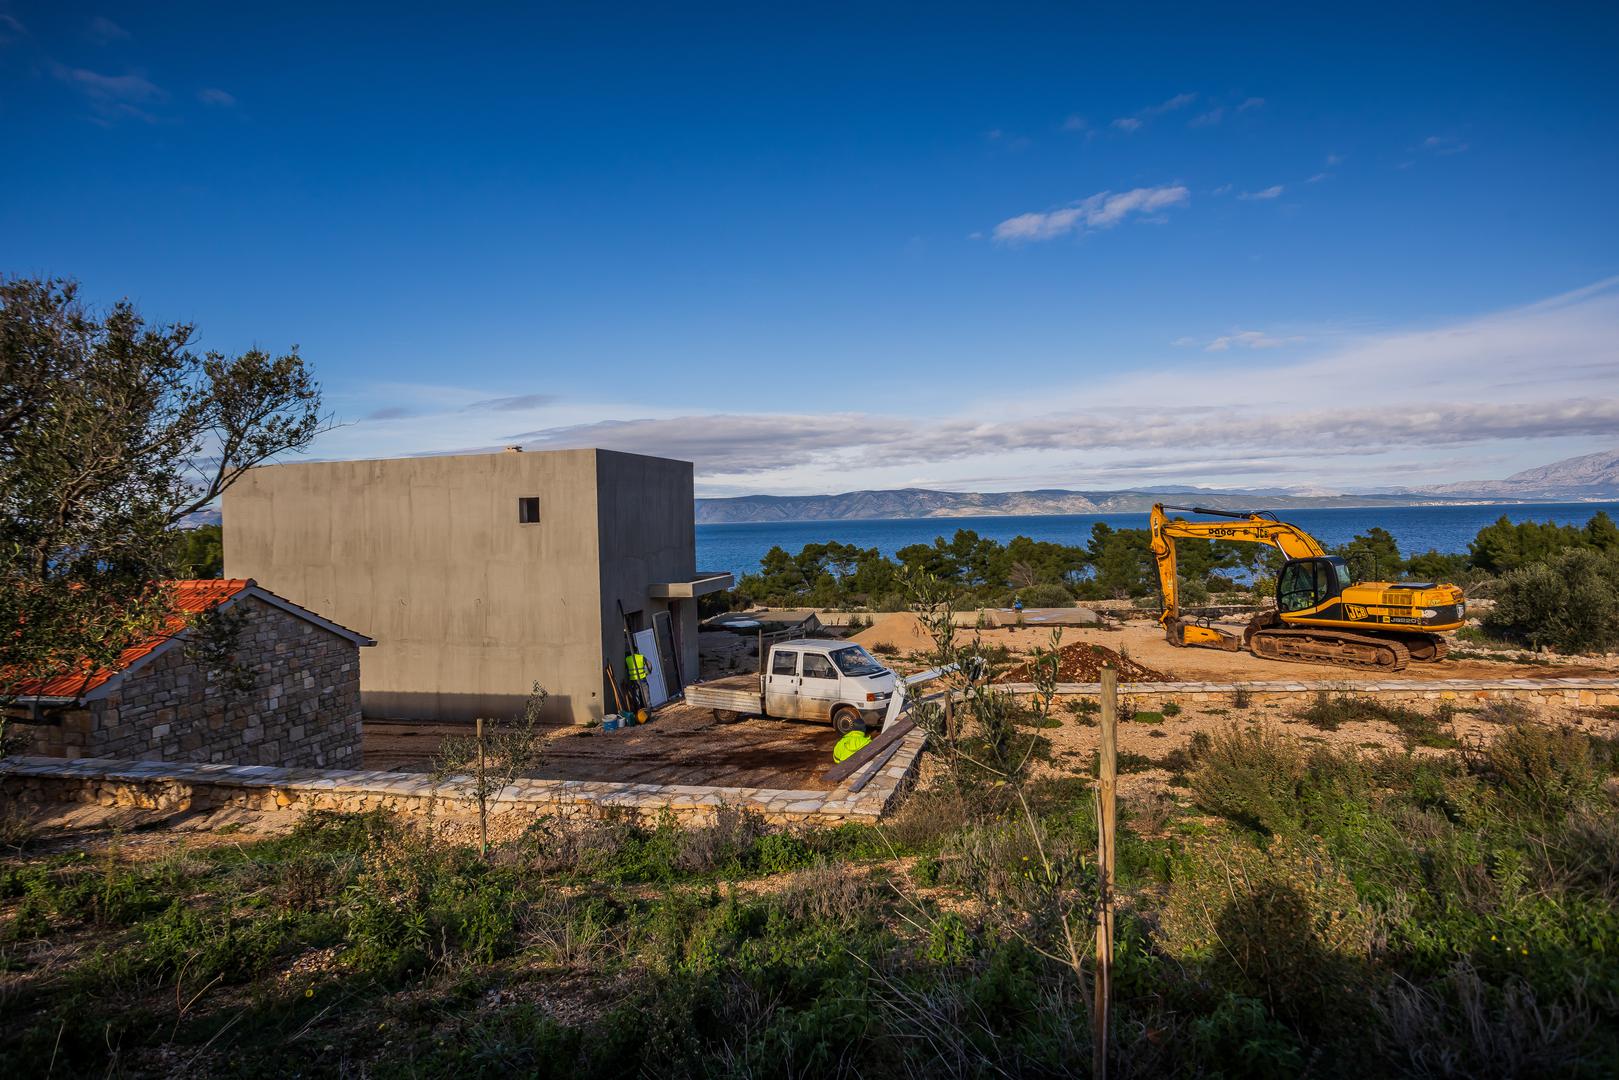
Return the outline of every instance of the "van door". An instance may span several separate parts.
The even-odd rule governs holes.
[[[766,680],[765,707],[767,714],[774,717],[797,718],[800,712],[800,678],[798,672],[799,651],[778,648],[771,653],[769,673]]]
[[[822,653],[805,651],[802,656],[800,688],[799,692],[800,706],[799,718],[808,720],[829,721],[833,707],[840,701],[841,688],[839,673],[829,658]]]

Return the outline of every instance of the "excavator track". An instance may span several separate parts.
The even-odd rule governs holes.
[[[1431,663],[1441,661],[1449,655],[1449,645],[1444,638],[1436,634],[1416,634],[1404,636],[1403,641],[1407,648],[1413,663]]]
[[[1327,663],[1360,669],[1393,672],[1403,670],[1413,658],[1405,643],[1392,639],[1326,630],[1291,628],[1257,629],[1250,634],[1248,644],[1254,655],[1281,661]]]

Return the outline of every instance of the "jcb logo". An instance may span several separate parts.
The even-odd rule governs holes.
[[[1363,620],[1367,618],[1367,610],[1364,606],[1356,605],[1346,605],[1346,612],[1349,619],[1355,621]]]

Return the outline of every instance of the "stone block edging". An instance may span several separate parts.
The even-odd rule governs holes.
[[[455,776],[439,783],[419,774],[353,770],[327,770],[154,761],[18,756],[0,761],[0,801],[30,805],[81,803],[182,811],[232,806],[257,811],[361,811],[382,808],[410,815],[465,812],[472,804],[468,780]],[[897,753],[860,793],[849,791],[852,779],[830,790],[644,784],[576,780],[520,779],[500,790],[491,801],[491,816],[552,814],[560,810],[589,814],[618,810],[652,818],[666,810],[687,821],[707,819],[720,804],[757,811],[770,821],[876,822],[896,801],[913,778],[926,735],[917,730],[904,738]]]
[[[1138,700],[1145,698],[1156,701],[1178,700],[1190,704],[1212,703],[1241,691],[1258,702],[1287,701],[1319,694],[1386,695],[1405,700],[1493,699],[1518,700],[1546,705],[1581,706],[1619,706],[1619,678],[1409,679],[1343,680],[1265,680],[1222,682],[1165,682],[1119,683],[1119,693]],[[1063,683],[1056,686],[1059,696],[1088,696],[1100,694],[1100,683]],[[1033,683],[997,683],[997,688],[1013,693],[1034,694]]]

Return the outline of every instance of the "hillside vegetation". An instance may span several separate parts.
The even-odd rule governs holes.
[[[745,575],[725,602],[899,611],[905,605],[902,584],[905,574],[925,573],[948,584],[957,607],[1008,606],[1018,598],[1028,607],[1065,605],[1076,601],[1149,597],[1158,591],[1157,575],[1146,529],[1115,529],[1098,522],[1085,546],[1036,541],[1020,535],[1005,544],[965,529],[927,544],[908,545],[889,558],[878,549],[833,542],[808,544],[795,554],[773,546],[756,573]],[[1466,555],[1432,551],[1406,556],[1388,531],[1376,527],[1337,548],[1360,579],[1450,581],[1466,586],[1472,596],[1496,600],[1485,630],[1505,642],[1569,652],[1606,650],[1619,643],[1619,527],[1602,511],[1580,527],[1502,519],[1478,531]],[[1221,594],[1238,601],[1269,597],[1282,556],[1265,546],[1214,541],[1179,541],[1177,547],[1184,599],[1195,604]]]
[[[1083,777],[997,778],[970,763],[999,760],[993,739],[1042,752],[1028,715],[1003,728],[975,712],[973,729],[890,825],[784,829],[731,809],[700,828],[664,821],[544,819],[482,861],[474,848],[431,843],[384,814],[311,816],[286,837],[188,848],[177,842],[154,860],[114,842],[96,851],[22,848],[0,859],[0,1062],[18,1075],[71,1075],[716,1077],[1083,1076],[1089,1068],[1090,929],[1096,902],[1093,805]],[[1177,797],[1128,801],[1118,855],[1123,895],[1114,983],[1114,1074],[1297,1077],[1536,1075],[1611,1077],[1619,1064],[1619,820],[1611,797],[1612,746],[1505,716],[1492,744],[1467,754],[1333,752],[1257,726],[1198,740],[1178,764]]]

